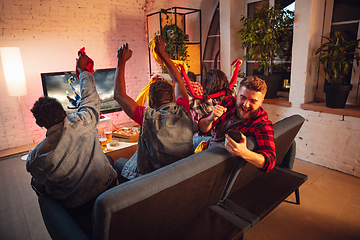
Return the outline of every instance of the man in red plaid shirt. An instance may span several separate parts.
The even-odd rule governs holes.
[[[266,112],[261,106],[263,102],[267,89],[266,83],[261,79],[255,76],[245,78],[240,82],[236,98],[232,96],[227,96],[215,107],[213,111],[201,119],[198,123],[199,130],[204,133],[209,132],[212,128],[214,131],[213,136],[208,138],[209,146],[225,141],[225,147],[229,152],[242,158],[256,167],[266,172],[272,170],[276,163],[276,159],[273,124],[268,120],[268,116]],[[246,147],[246,137],[255,137],[259,149],[255,153]],[[241,136],[241,140],[238,144],[227,134],[229,130],[235,130],[240,132]],[[195,138],[193,143],[196,144]]]

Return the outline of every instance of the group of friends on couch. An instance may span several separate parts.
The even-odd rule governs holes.
[[[155,51],[164,63],[173,83],[160,79],[150,85],[148,107],[138,105],[126,92],[125,73],[125,65],[132,55],[132,51],[127,43],[122,45],[117,52],[118,63],[115,75],[114,97],[128,116],[141,126],[136,154],[129,159],[121,158],[115,161],[104,154],[99,143],[97,127],[100,117],[100,101],[96,88],[94,76],[87,68],[90,59],[85,52],[80,52],[76,64],[81,87],[80,91],[81,101],[76,113],[67,114],[58,100],[45,96],[38,99],[31,110],[38,126],[47,128],[46,138],[31,151],[27,159],[26,167],[32,176],[31,185],[38,194],[47,193],[59,201],[70,212],[78,213],[91,212],[96,198],[107,189],[153,171],[194,154],[194,149],[201,143],[206,143],[209,147],[224,142],[226,148],[229,152],[242,158],[267,173],[275,166],[276,160],[273,126],[265,110],[261,107],[267,90],[266,82],[254,76],[244,78],[237,86],[236,97],[229,90],[223,95],[210,100],[205,97],[202,101],[192,99],[189,95],[181,74],[165,51],[165,41],[157,35]],[[221,70],[210,70],[204,78],[210,85],[219,82],[226,83],[216,85],[224,89],[228,88],[226,75]],[[194,118],[190,112],[202,109],[202,116],[198,122],[198,134],[194,135],[193,128]],[[255,153],[246,148],[246,138],[250,136],[256,139],[258,149]],[[240,134],[237,142],[228,135],[229,130],[234,130]],[[211,87],[204,85],[204,95],[211,93]]]

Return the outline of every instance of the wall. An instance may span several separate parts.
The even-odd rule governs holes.
[[[294,114],[299,114],[306,119],[304,124],[296,138],[297,147],[296,158],[307,161],[355,176],[360,177],[360,119],[358,118],[322,113],[320,112],[306,111],[296,107],[286,108],[288,107],[280,107],[275,105],[263,104],[264,109],[268,112],[270,121],[275,122]]]
[[[10,0],[1,2],[0,15],[0,47],[20,47],[23,61],[27,84],[27,95],[21,97],[21,101],[27,134],[30,144],[39,142],[45,138],[46,130],[37,126],[30,110],[37,99],[43,95],[40,73],[48,72],[71,71],[75,70],[75,63],[78,50],[82,47],[86,47],[86,52],[95,61],[95,69],[116,67],[117,59],[116,54],[117,50],[122,44],[127,42],[134,52],[132,58],[128,61],[126,71],[126,80],[127,92],[131,97],[136,98],[138,94],[147,83],[149,79],[148,49],[146,29],[146,14],[158,11],[162,8],[177,7],[200,8],[202,0],[192,1],[185,0],[180,3],[173,0],[140,0],[118,1],[107,0],[101,1],[90,0],[85,2],[81,2],[73,0]],[[0,64],[0,132],[0,150],[8,149],[27,145],[18,98],[8,96],[2,65]],[[123,111],[105,115],[112,118],[114,125],[131,121]]]
[[[241,46],[240,37],[237,33],[241,28],[241,24],[240,20],[242,16],[246,15],[246,1],[242,0],[220,0],[220,19],[221,25],[220,29],[221,39],[221,43],[220,58],[222,71],[226,74],[229,79],[230,79],[233,73],[233,66],[229,65],[237,58],[243,61],[244,51]],[[245,63],[239,67],[244,72],[245,70]]]
[[[315,99],[316,85],[318,78],[316,71],[316,62],[315,53],[318,46],[320,46],[321,40],[325,4],[325,0],[295,0],[295,16],[293,44],[291,80],[291,86],[289,100],[292,106],[290,107],[282,107],[275,105],[263,104],[264,109],[268,112],[270,121],[275,122],[294,114],[299,114],[306,119],[304,124],[296,138],[297,146],[297,150],[296,157],[303,160],[360,177],[360,134],[360,119],[352,117],[301,110],[301,104],[313,101]],[[221,29],[229,25],[230,21],[233,25],[233,19],[238,17],[233,4],[243,5],[243,1],[227,0],[221,0],[220,5],[225,8],[220,8],[220,14],[223,14],[222,20],[225,19],[225,25],[222,21]],[[221,44],[228,44],[232,46],[224,46],[221,50],[226,50],[222,54],[222,59],[230,59],[234,51],[238,46],[235,40],[239,40],[239,36],[233,35],[233,30],[226,36],[221,35]],[[230,66],[227,60],[221,63],[223,71],[228,71]],[[242,59],[240,53],[238,58]]]
[[[105,68],[116,67],[117,60],[116,53],[121,44],[128,42],[130,47],[134,50],[133,56],[128,62],[126,72],[128,94],[135,98],[149,80],[148,69],[148,55],[145,24],[145,17],[146,1],[113,1],[109,0],[99,1],[90,0],[85,2],[81,2],[73,0],[36,0],[32,1],[16,0],[2,1],[0,11],[0,24],[1,28],[0,37],[0,47],[20,47],[22,55],[27,84],[27,95],[21,98],[28,138],[30,143],[40,142],[45,136],[46,131],[38,127],[30,111],[34,102],[43,95],[40,74],[46,72],[71,71],[75,70],[77,51],[82,47],[86,47],[86,52],[95,61],[95,68]],[[26,145],[26,141],[17,97],[8,97],[2,66],[0,66],[0,131],[0,150]],[[117,113],[109,115],[116,124],[130,120],[122,111]]]
[[[271,118],[278,116],[285,117],[295,113],[301,114],[306,120],[306,121],[298,136],[298,140],[297,157],[301,159],[334,169],[356,176],[360,176],[360,152],[358,147],[360,144],[360,119],[356,118],[319,112],[305,111],[300,108],[301,104],[313,101],[315,99],[316,85],[318,78],[316,71],[316,65],[317,63],[315,55],[316,49],[321,45],[321,39],[325,4],[325,0],[304,0],[295,2],[295,20],[294,29],[293,56],[291,78],[290,101],[293,104],[291,109],[273,106],[265,106]]]
[[[268,112],[271,120],[276,121],[293,114],[301,114],[306,120],[296,139],[297,143],[297,158],[356,176],[360,177],[360,151],[358,146],[360,145],[360,119],[352,117],[309,111],[305,111],[300,108],[302,103],[314,100],[315,96],[317,78],[315,53],[317,48],[321,43],[321,39],[325,0],[304,0],[295,2],[295,19],[294,32],[293,57],[291,79],[290,101],[293,107],[288,108],[265,104],[264,107]]]

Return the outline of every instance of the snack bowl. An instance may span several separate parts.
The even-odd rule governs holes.
[[[111,147],[115,147],[119,146],[120,142],[119,144],[119,141],[115,140],[113,140],[109,142],[109,146]]]

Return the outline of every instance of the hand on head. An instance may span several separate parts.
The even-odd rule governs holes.
[[[86,68],[89,59],[85,52],[84,54],[79,53],[79,58],[77,60],[77,67],[79,71],[80,72],[87,71]]]
[[[132,50],[128,48],[128,43],[124,44],[119,48],[117,54],[118,59],[119,63],[120,61],[125,62],[129,59],[131,58],[132,54]]]

